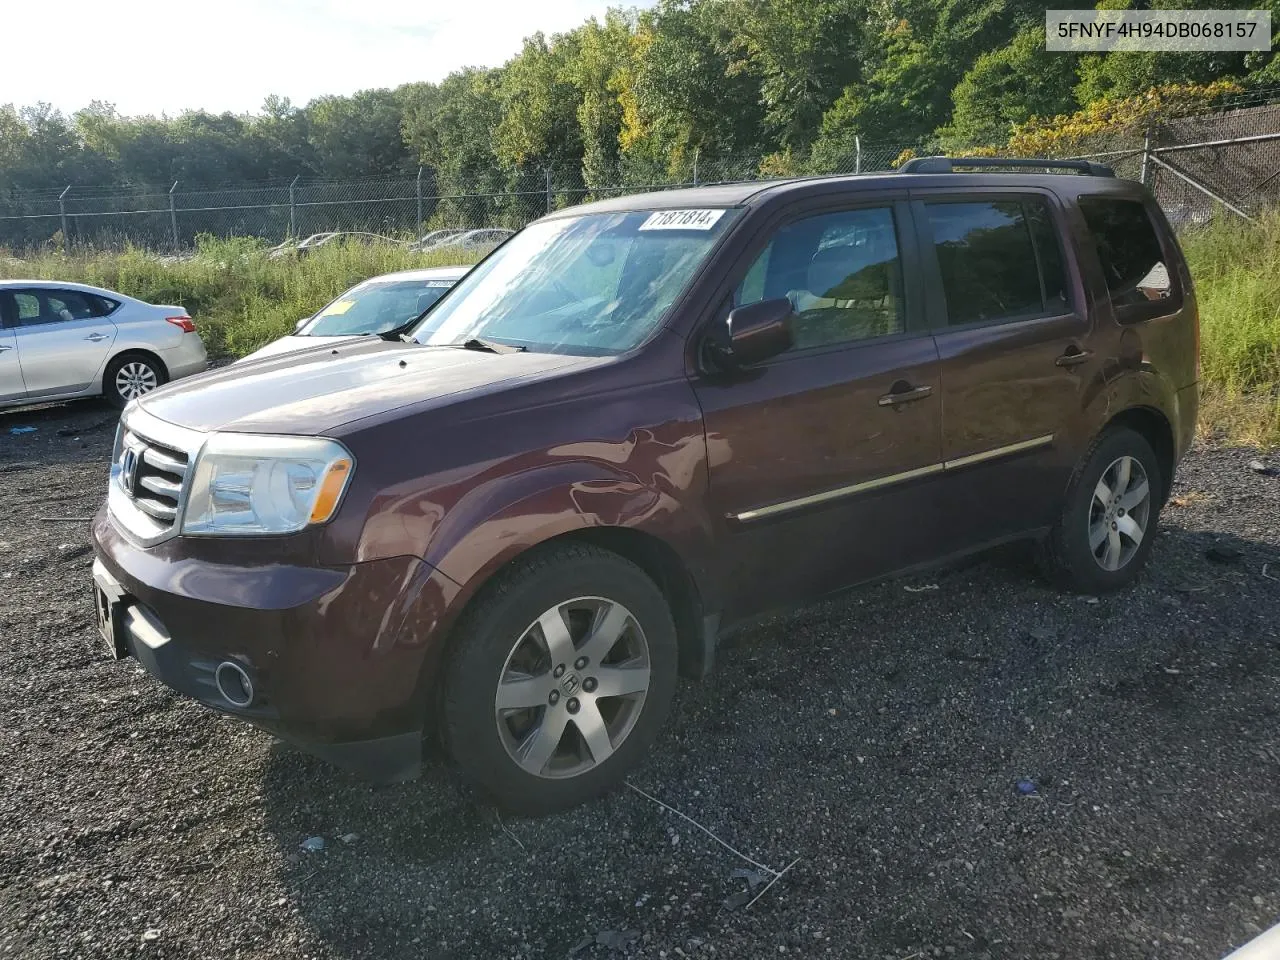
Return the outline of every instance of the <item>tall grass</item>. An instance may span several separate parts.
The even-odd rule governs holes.
[[[374,275],[408,268],[458,263],[457,254],[413,254],[394,244],[323,246],[300,258],[272,260],[256,240],[203,240],[194,258],[170,261],[139,250],[77,254],[46,253],[22,260],[0,258],[0,278],[61,279],[92,283],[157,303],[179,303],[192,312],[213,358],[237,357],[281,335],[351,285]],[[1280,444],[1280,210],[1251,225],[1231,216],[1181,237],[1196,285],[1202,323],[1202,432],[1235,441],[1264,445]]]
[[[1273,211],[1252,225],[1226,215],[1207,227],[1181,237],[1195,283],[1200,312],[1203,405],[1200,429],[1207,434],[1265,446],[1280,444],[1280,211]]]
[[[0,257],[0,279],[46,279],[75,281],[100,286],[158,304],[176,304],[186,307],[195,319],[211,357],[218,359],[240,356],[292,330],[299,319],[306,318],[350,286],[372,276],[399,270],[471,262],[475,257],[452,252],[418,254],[392,243],[323,245],[298,258],[269,259],[260,241],[203,239],[190,259],[161,258],[136,248],[121,252],[45,253],[21,260]]]

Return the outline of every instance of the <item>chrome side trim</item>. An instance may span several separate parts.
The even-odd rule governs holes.
[[[729,515],[729,519],[740,521],[750,521],[857,494],[944,471],[942,462],[826,491],[797,499],[773,504]]]
[[[1055,435],[1051,434],[995,448],[975,454],[865,481],[807,496],[727,515],[727,519],[740,522],[756,520],[909,481],[914,479],[964,467],[1010,455],[1035,449],[1052,444]]]
[[[1054,435],[1050,434],[1004,446],[995,448],[944,462],[944,469],[951,470],[1013,454],[1034,449],[1051,444],[1054,439]]]

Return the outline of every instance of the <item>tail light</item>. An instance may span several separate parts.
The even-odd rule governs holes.
[[[187,316],[167,317],[165,321],[178,327],[185,333],[193,333],[196,329],[194,322],[191,317]]]

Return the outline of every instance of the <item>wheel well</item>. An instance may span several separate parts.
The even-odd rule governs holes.
[[[1164,415],[1150,407],[1136,407],[1124,411],[1115,416],[1106,426],[1122,425],[1134,430],[1142,435],[1150,444],[1157,457],[1161,469],[1162,481],[1161,501],[1166,500],[1171,489],[1173,477],[1175,458],[1174,434],[1171,425]]]

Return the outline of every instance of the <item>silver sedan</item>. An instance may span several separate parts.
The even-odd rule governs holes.
[[[166,382],[206,370],[206,350],[187,311],[179,306],[150,304],[109,290],[79,284],[48,281],[0,280],[0,407],[102,395],[119,407]]]

